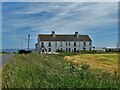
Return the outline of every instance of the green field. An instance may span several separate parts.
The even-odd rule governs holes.
[[[52,55],[32,53],[33,54],[24,55],[20,55],[16,54],[8,64],[4,66],[2,74],[3,81],[2,86],[4,88],[119,88],[120,82],[119,84],[118,72],[116,71],[112,71],[112,74],[106,70],[107,71],[100,69],[102,68],[93,68],[91,67],[92,63],[89,64],[90,60],[94,62],[96,60],[101,61],[99,62],[104,62],[103,64],[115,66],[113,65],[117,65],[117,54],[104,54],[100,56],[99,54],[84,54],[66,53],[62,53],[58,55]],[[77,60],[77,65],[74,61]],[[84,60],[87,62],[83,62]],[[95,63],[96,65],[97,67],[97,63]],[[78,63],[78,62],[82,62],[81,63]],[[107,63],[111,62],[110,63],[110,64]]]

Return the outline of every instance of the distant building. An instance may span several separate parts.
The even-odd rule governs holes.
[[[120,48],[118,47],[105,47],[101,49],[105,52],[113,52],[120,51]]]
[[[103,48],[104,47],[96,47],[94,50],[98,52],[105,52]]]
[[[92,42],[91,38],[87,35],[79,35],[79,34],[78,32],[74,32],[76,33],[71,35],[69,34],[55,34],[55,33],[53,30],[51,34],[39,34],[37,39],[37,43],[35,45],[36,51],[40,52],[41,53],[46,53],[60,51],[64,51],[75,52],[79,51],[84,50],[90,51],[92,48]]]

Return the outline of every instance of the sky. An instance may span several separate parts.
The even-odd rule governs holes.
[[[23,44],[23,48],[27,48],[27,34],[31,35],[30,40],[30,48],[34,48],[37,41],[37,38],[38,34],[51,34],[51,31],[55,31],[56,34],[74,34],[75,31],[79,32],[79,34],[86,34],[90,36],[92,40],[93,46],[98,47],[114,47],[118,46],[116,45],[118,41],[118,3],[116,2],[3,2],[2,5],[2,47],[3,49],[7,49],[20,48],[21,46],[21,41]]]

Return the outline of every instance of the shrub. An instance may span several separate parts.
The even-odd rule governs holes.
[[[82,54],[94,54],[98,52],[94,50],[89,51],[85,51],[83,50],[79,52]]]
[[[18,54],[28,54],[32,53],[32,51],[20,50],[19,49]]]

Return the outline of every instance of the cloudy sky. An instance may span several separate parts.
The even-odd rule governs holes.
[[[51,31],[55,31],[57,35],[58,34],[72,34],[76,31],[78,31],[80,35],[81,34],[88,34],[91,38],[93,41],[93,45],[97,47],[116,47],[116,44],[118,40],[118,3],[116,2],[95,2],[97,3],[89,2],[73,2],[69,3],[55,2],[15,2],[3,2],[2,7],[2,30],[3,48],[7,49],[16,48],[20,48],[21,41],[23,43],[23,47],[26,48],[27,46],[27,35],[29,34],[31,35],[30,42],[30,47],[34,49],[34,45],[37,41],[37,36],[38,34],[51,33]]]

